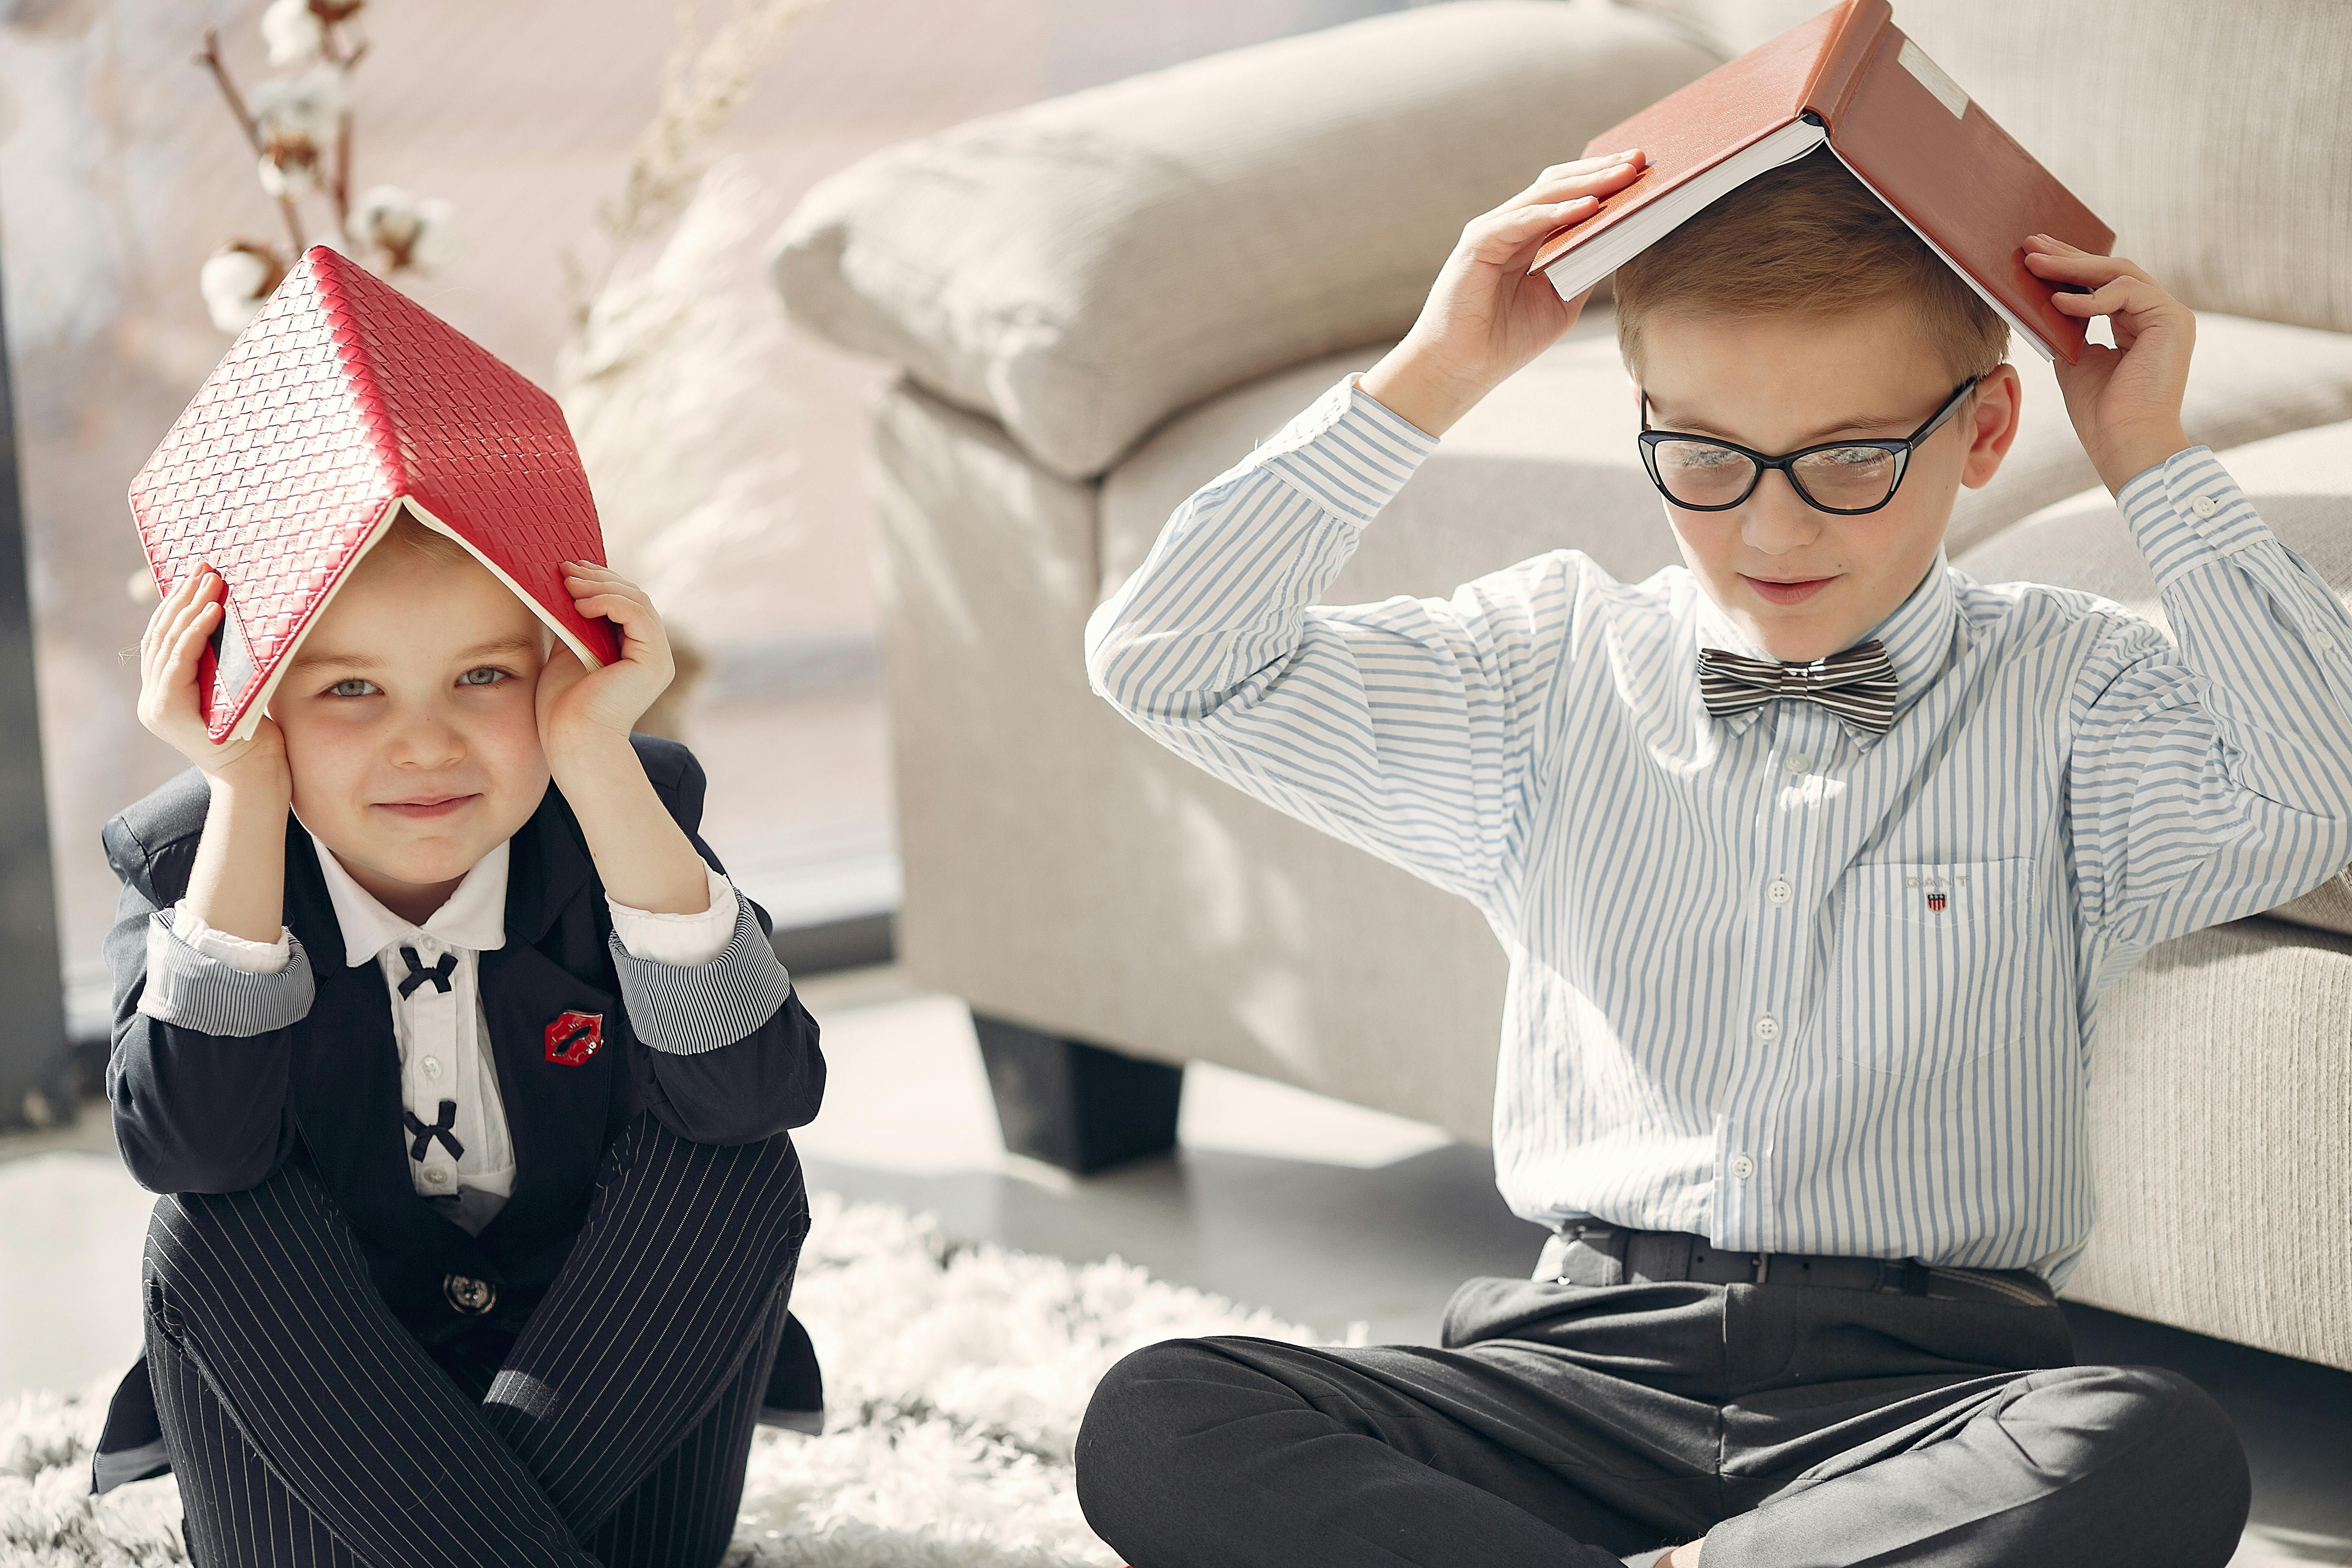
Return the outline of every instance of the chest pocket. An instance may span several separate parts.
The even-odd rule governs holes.
[[[2032,1006],[2042,933],[2032,858],[1960,863],[1856,865],[1844,875],[1824,1021],[1829,1047],[1855,1075],[1890,1079],[1937,1079],[2011,1047],[2022,1033]]]

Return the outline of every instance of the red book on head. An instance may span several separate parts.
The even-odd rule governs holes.
[[[2037,231],[2097,254],[2108,254],[2114,234],[1894,25],[1889,0],[1847,0],[1725,64],[1591,140],[1587,158],[1638,146],[1645,153],[1646,169],[1586,218],[1546,240],[1529,268],[1544,271],[1563,298],[1573,298],[1736,186],[1822,143],[2043,356],[2077,363],[2084,344],[2084,323],[2052,306],[2053,287],[2024,266],[2023,239]]]
[[[289,270],[134,478],[129,498],[159,590],[167,595],[200,565],[209,563],[226,582],[226,615],[199,670],[199,694],[214,741],[251,733],[297,647],[358,561],[403,510],[460,543],[521,598],[591,669],[619,657],[614,626],[580,615],[562,580],[562,560],[604,561],[602,535],[589,486],[562,414],[551,395],[353,260],[315,246]]]

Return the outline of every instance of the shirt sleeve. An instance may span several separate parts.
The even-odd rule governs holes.
[[[315,995],[315,983],[299,940],[283,928],[276,943],[256,942],[217,931],[195,916],[184,900],[149,918],[146,981],[137,1011],[158,1021],[222,1037],[250,1037],[289,1026],[307,1016]]]
[[[730,880],[720,872],[706,865],[708,903],[705,911],[694,914],[658,913],[639,910],[607,898],[616,936],[632,955],[673,965],[696,965],[716,958],[727,946],[737,923],[736,895]]]
[[[1572,637],[1573,605],[1590,563],[1578,552],[1559,550],[1465,584],[1449,597],[1400,597],[1338,608],[1316,603],[1350,558],[1364,530],[1412,475],[1437,442],[1360,390],[1352,375],[1332,388],[1246,459],[1195,493],[1174,512],[1143,564],[1089,617],[1085,644],[1093,689],[1161,743],[1251,795],[1490,910],[1520,851],[1526,788],[1543,764],[1551,682]]]
[[[717,869],[707,867],[711,905],[703,914],[686,916],[655,914],[613,903],[614,927],[609,945],[632,1028],[647,1046],[676,1055],[698,1055],[744,1040],[773,1017],[791,994],[791,983],[748,901]]]
[[[2269,909],[2319,886],[2352,858],[2352,617],[2316,572],[2275,537],[2209,447],[2193,447],[2132,478],[2117,500],[2156,580],[2173,637],[2144,621],[2119,619],[2091,658],[2071,701],[2070,797],[2078,881],[2084,916],[2116,962],[2126,962],[2155,942]]]

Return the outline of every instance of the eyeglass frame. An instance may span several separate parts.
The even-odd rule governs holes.
[[[1653,430],[1648,426],[1646,388],[1640,389],[1641,432],[1637,435],[1645,470],[1661,495],[1673,505],[1685,510],[1707,512],[1728,510],[1746,503],[1769,470],[1780,469],[1797,496],[1812,509],[1837,516],[1866,515],[1890,504],[1907,472],[1909,458],[1954,414],[1964,395],[1986,378],[1981,374],[1962,382],[1936,411],[1906,438],[1851,438],[1818,443],[1774,458],[1722,437],[1686,432]],[[1869,447],[1894,453],[1898,467],[1886,496],[1870,507],[1843,510],[1820,504],[1805,489],[1794,472],[1793,463],[1818,451],[1853,447]],[[1749,486],[1734,500],[1709,505],[1688,505],[1668,492],[1658,474],[1654,449],[1666,440],[1697,441],[1738,452],[1755,464]]]

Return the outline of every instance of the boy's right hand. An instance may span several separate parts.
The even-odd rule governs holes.
[[[198,700],[197,674],[200,654],[224,615],[225,586],[220,576],[203,565],[157,604],[140,644],[142,681],[139,713],[142,726],[182,753],[210,777],[291,790],[281,732],[272,720],[264,715],[251,737],[217,745],[209,737]]]
[[[1552,166],[1511,200],[1470,222],[1440,273],[1419,317],[1404,340],[1360,379],[1361,390],[1430,435],[1440,435],[1491,390],[1557,341],[1572,325],[1590,292],[1564,301],[1545,277],[1527,269],[1545,237],[1596,212],[1601,201],[1630,183],[1646,164],[1640,148],[1624,152]]]

